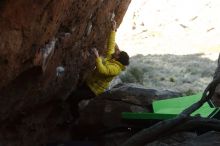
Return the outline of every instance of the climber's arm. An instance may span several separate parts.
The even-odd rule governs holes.
[[[114,20],[112,23],[112,30],[109,37],[107,45],[108,50],[107,51],[107,55],[106,53],[107,58],[111,58],[111,55],[115,53],[115,44],[116,46],[115,42],[116,30],[116,23]]]
[[[102,58],[100,57],[98,52],[96,48],[93,48],[93,51],[96,57],[96,68],[98,71],[100,73],[104,75],[111,76],[117,75],[121,72],[121,68],[116,64],[112,64],[104,65],[102,61]]]
[[[98,72],[104,75],[109,76],[114,76],[118,75],[121,71],[120,65],[119,67],[117,64],[112,64],[104,65],[102,61],[102,59],[103,58],[99,57],[97,58],[96,59],[96,65]]]

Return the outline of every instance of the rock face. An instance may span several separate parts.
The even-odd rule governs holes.
[[[4,0],[0,2],[0,69],[0,76],[1,80],[0,85],[0,120],[1,126],[0,141],[5,145],[39,145],[48,141],[68,139],[69,135],[68,129],[57,127],[62,114],[62,107],[59,103],[60,99],[65,98],[84,78],[89,70],[94,67],[94,56],[90,50],[94,46],[98,48],[101,54],[105,53],[104,46],[110,31],[111,19],[113,18],[120,24],[131,0],[84,0],[80,1],[74,0],[67,0],[63,1],[57,0],[47,0],[43,1],[33,0],[19,0],[15,1],[11,0]],[[42,63],[36,63],[38,52],[44,53]],[[58,69],[63,69],[61,74]]]
[[[104,144],[100,145],[117,145],[119,146],[129,138],[133,132],[142,129],[144,124],[145,127],[152,125],[154,121],[144,121],[142,125],[141,123],[130,122],[122,119],[120,114],[123,112],[152,112],[152,108],[151,104],[153,100],[162,99],[169,97],[177,97],[181,96],[181,93],[164,90],[162,91],[151,89],[147,89],[141,85],[133,84],[119,84],[107,92],[93,99],[88,102],[84,102],[85,106],[81,106],[80,110],[80,116],[78,122],[76,126],[79,132],[78,136],[85,137],[93,138],[94,139],[98,137],[99,141],[102,139]]]
[[[122,125],[121,120],[121,112],[152,112],[152,108],[151,103],[152,105],[153,100],[165,99],[168,97],[170,98],[179,97],[183,95],[181,93],[165,90],[163,90],[147,89],[143,86],[135,84],[119,84],[107,92],[91,100],[90,101],[86,107],[81,109],[80,116],[79,120],[86,125],[90,125],[91,127],[100,126],[104,126],[101,128],[108,127],[116,127]]]

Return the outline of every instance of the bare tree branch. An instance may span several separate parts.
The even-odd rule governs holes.
[[[184,123],[184,121],[188,118],[186,117],[182,116],[180,117],[168,120],[162,121],[146,129],[144,129],[134,135],[123,144],[122,146],[141,146],[145,144],[153,141],[157,139],[157,138],[162,136],[162,134],[165,135],[169,132],[169,130],[174,128],[180,124]]]
[[[219,54],[218,61],[218,65],[216,69],[213,77],[214,79],[219,77],[220,75],[220,52]]]

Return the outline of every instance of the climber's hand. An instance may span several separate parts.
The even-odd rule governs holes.
[[[117,25],[115,20],[113,20],[112,23],[112,27],[113,31],[116,31],[117,27],[116,29]]]

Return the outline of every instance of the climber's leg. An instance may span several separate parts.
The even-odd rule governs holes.
[[[70,105],[71,114],[72,113],[74,117],[79,117],[78,105],[80,101],[84,100],[85,99],[90,99],[95,97],[96,96],[90,89],[86,84],[84,84],[81,86],[70,94],[71,95],[67,98],[66,102]]]

